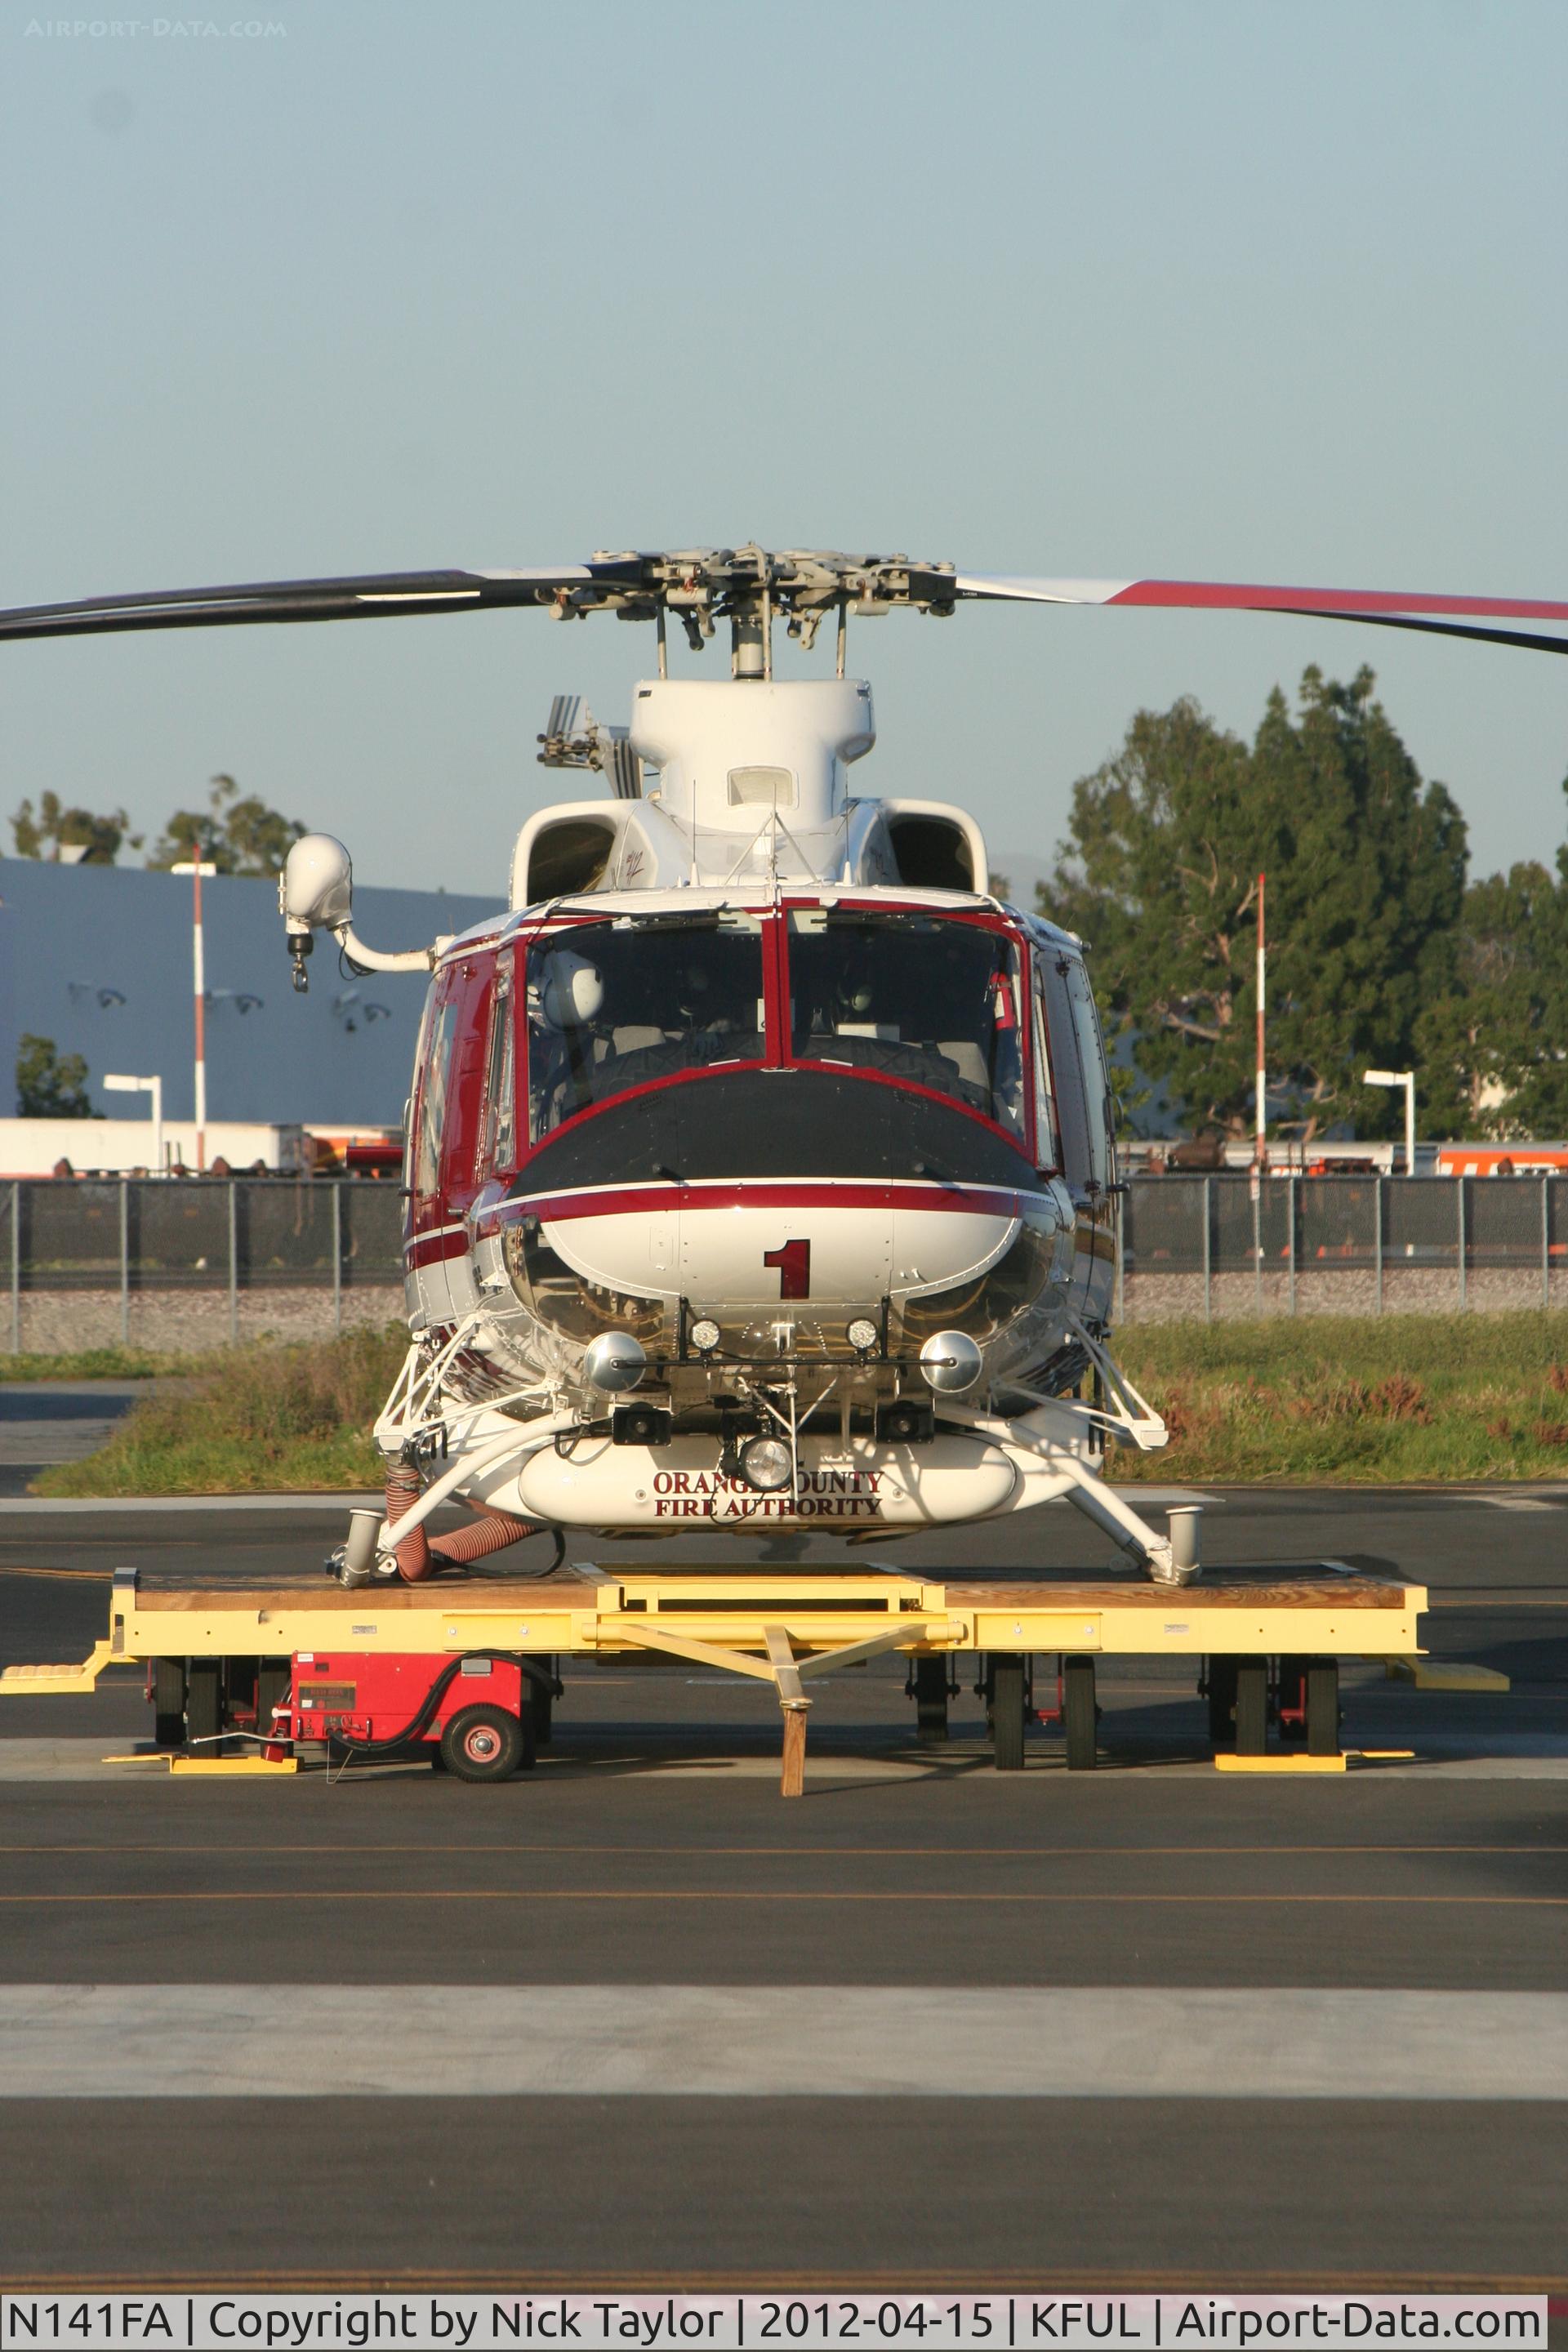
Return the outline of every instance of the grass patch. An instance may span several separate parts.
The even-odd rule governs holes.
[[[309,1343],[260,1342],[195,1360],[196,1377],[178,1393],[152,1396],[132,1405],[105,1446],[79,1462],[47,1468],[34,1481],[33,1491],[43,1495],[95,1496],[363,1490],[379,1487],[383,1470],[369,1433],[408,1346],[405,1329],[396,1325],[383,1330],[356,1330],[327,1341]]]
[[[60,1353],[0,1352],[0,1384],[10,1382],[63,1381],[99,1379],[142,1380],[205,1369],[211,1360],[205,1354],[163,1353],[127,1346],[117,1345]]]
[[[1286,1318],[1206,1325],[1128,1325],[1115,1336],[1115,1356],[1171,1425],[1171,1445],[1160,1455],[1113,1454],[1114,1480],[1263,1484],[1323,1482],[1429,1484],[1500,1479],[1568,1479],[1568,1315],[1527,1314]]]
[[[1523,1315],[1277,1319],[1251,1323],[1130,1325],[1116,1336],[1117,1357],[1170,1423],[1173,1442],[1160,1455],[1112,1454],[1117,1483],[1435,1483],[1568,1478],[1568,1316]],[[97,1454],[40,1473],[34,1491],[63,1496],[369,1490],[380,1485],[381,1466],[368,1433],[407,1346],[401,1325],[309,1344],[262,1342],[195,1359],[141,1358],[150,1370],[190,1374],[178,1391],[137,1402]],[[93,1364],[128,1375],[129,1354],[107,1349],[68,1360],[79,1378]],[[41,1371],[63,1376],[60,1359],[29,1359]]]

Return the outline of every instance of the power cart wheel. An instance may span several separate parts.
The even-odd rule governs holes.
[[[996,1654],[992,1660],[992,1706],[994,1768],[1000,1770],[1023,1770],[1025,1764],[1025,1658],[1016,1654]]]
[[[1067,1766],[1069,1770],[1095,1769],[1098,1744],[1095,1659],[1089,1655],[1068,1656],[1063,1659],[1063,1705]]]
[[[503,1708],[491,1705],[478,1705],[463,1710],[448,1721],[442,1734],[440,1752],[447,1769],[456,1777],[470,1782],[499,1781],[513,1776],[523,1765],[529,1748],[521,1720]]]
[[[154,1712],[154,1741],[159,1749],[178,1750],[185,1744],[185,1661],[182,1658],[155,1659],[153,1675],[153,1695]]]
[[[552,1739],[552,1712],[554,1694],[552,1685],[530,1680],[527,1695],[527,1702],[536,1748],[551,1746]]]

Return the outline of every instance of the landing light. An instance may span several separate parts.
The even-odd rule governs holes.
[[[697,1320],[690,1327],[689,1335],[691,1345],[701,1354],[708,1354],[719,1347],[721,1335],[719,1325],[710,1318],[705,1318]]]
[[[622,1331],[605,1331],[591,1342],[584,1354],[583,1370],[589,1383],[605,1393],[617,1393],[634,1389],[645,1374],[647,1360],[643,1347],[634,1335]]]
[[[849,1323],[847,1335],[849,1344],[860,1354],[869,1353],[877,1346],[879,1335],[877,1325],[867,1318],[858,1318]]]
[[[758,1491],[768,1493],[780,1491],[791,1483],[793,1465],[790,1446],[784,1440],[771,1434],[752,1439],[741,1451],[738,1465],[741,1475],[747,1484]]]
[[[979,1378],[984,1365],[981,1351],[974,1340],[962,1331],[947,1330],[931,1335],[921,1350],[920,1366],[922,1376],[930,1387],[941,1392],[959,1392],[971,1388]]]

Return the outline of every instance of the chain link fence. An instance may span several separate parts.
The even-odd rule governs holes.
[[[116,1344],[195,1349],[261,1334],[315,1338],[401,1315],[403,1201],[396,1186],[354,1180],[21,1180],[0,1185],[0,1281],[9,1278],[9,1318],[0,1298],[0,1332],[15,1351],[54,1353]],[[1133,1180],[1123,1201],[1118,1320],[1568,1307],[1568,1178],[1269,1177],[1166,1175]]]
[[[115,1343],[175,1348],[212,1345],[270,1330],[291,1336],[324,1336],[349,1324],[386,1321],[401,1311],[403,1201],[396,1186],[356,1180],[17,1180],[0,1186],[0,1279],[9,1278],[9,1345],[14,1351],[58,1352]]]
[[[1163,1176],[1133,1180],[1125,1199],[1119,1279],[1121,1319],[1429,1311],[1568,1307],[1568,1176],[1446,1179],[1373,1176]]]

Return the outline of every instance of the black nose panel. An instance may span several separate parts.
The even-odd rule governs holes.
[[[511,1187],[513,1197],[613,1184],[755,1178],[840,1179],[863,1181],[922,1179],[1038,1192],[1042,1182],[1026,1157],[995,1130],[939,1099],[855,1075],[809,1071],[748,1071],[709,1075],[612,1103],[585,1114],[536,1148]]]

